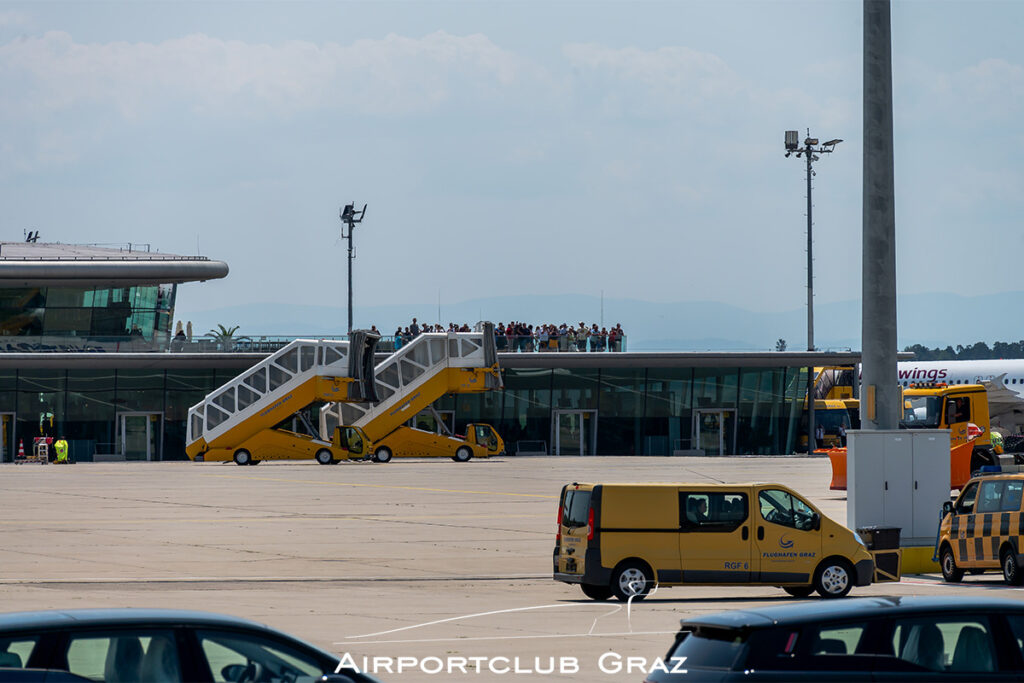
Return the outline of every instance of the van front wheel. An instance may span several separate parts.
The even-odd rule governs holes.
[[[612,590],[607,586],[589,584],[581,584],[582,591],[586,597],[590,598],[597,601],[604,601],[609,599],[612,594]]]
[[[950,583],[958,583],[962,581],[964,575],[964,571],[957,567],[954,555],[951,546],[944,546],[940,554],[940,566],[944,581]]]
[[[611,590],[618,600],[625,602],[632,596],[635,600],[643,600],[648,594],[653,584],[653,578],[648,568],[643,564],[637,561],[629,561],[624,563],[614,572],[611,584]]]
[[[834,558],[824,561],[817,569],[814,579],[814,587],[822,598],[839,598],[844,597],[850,592],[853,582],[852,568],[846,561],[838,558]]]

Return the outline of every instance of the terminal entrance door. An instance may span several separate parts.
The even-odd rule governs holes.
[[[552,441],[554,446],[553,454],[558,455],[594,455],[596,443],[597,410],[554,410],[552,424],[554,433]]]
[[[721,410],[695,410],[693,430],[697,448],[704,451],[705,455],[721,455],[725,454],[726,434],[726,424],[731,416],[731,411]]]
[[[0,462],[13,462],[16,453],[14,437],[15,413],[0,413]]]
[[[120,451],[125,460],[160,460],[159,446],[162,441],[163,413],[139,413],[120,413],[118,423]]]

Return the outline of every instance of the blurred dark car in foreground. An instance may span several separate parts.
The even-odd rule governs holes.
[[[1005,599],[878,597],[780,606],[718,613],[682,621],[680,630],[665,659],[668,670],[683,656],[685,673],[652,672],[646,680],[651,683],[699,681],[1024,681],[1024,601]]]
[[[27,612],[0,614],[0,681],[49,681],[86,680],[113,683],[132,682],[176,683],[183,682],[253,683],[273,682],[302,683],[329,681],[336,683],[371,683],[378,679],[349,670],[335,674],[339,658],[314,646],[261,624],[229,616],[194,611],[134,609],[101,609]]]

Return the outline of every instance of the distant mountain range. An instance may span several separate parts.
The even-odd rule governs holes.
[[[438,317],[438,304],[420,304],[355,307],[354,312],[355,327],[377,326],[384,335],[391,335],[399,325],[406,327],[414,316],[422,323],[473,323],[483,318],[498,323],[521,319],[529,324],[598,323],[608,327],[620,322],[627,333],[628,351],[774,350],[777,339],[786,339],[789,351],[806,348],[806,310],[802,308],[771,314],[708,301],[661,303],[623,299],[604,299],[583,295],[552,295],[548,296],[506,296],[443,304]],[[1024,339],[1024,323],[1014,311],[1024,310],[1024,291],[973,297],[939,293],[902,296],[898,298],[898,338],[900,349],[913,343],[931,347]],[[340,335],[346,332],[347,314],[344,307],[264,303],[253,303],[189,313],[179,308],[177,318],[192,321],[196,336],[218,325],[239,326],[238,335],[252,336],[269,335]],[[859,300],[815,305],[815,339],[818,349],[844,350],[861,348],[861,309]]]

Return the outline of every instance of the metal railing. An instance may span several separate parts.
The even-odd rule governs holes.
[[[332,341],[348,341],[348,335],[248,335],[225,337],[202,335],[189,339],[185,337],[169,337],[165,332],[149,338],[139,335],[112,336],[0,335],[0,353],[62,353],[85,352],[136,353],[274,353],[297,339],[320,339]],[[495,335],[496,348],[499,353],[616,352],[626,351],[626,337],[613,341],[596,337],[580,340],[557,337],[553,340],[532,336],[515,336]],[[377,352],[393,353],[413,340],[392,336],[382,336],[377,346]]]

